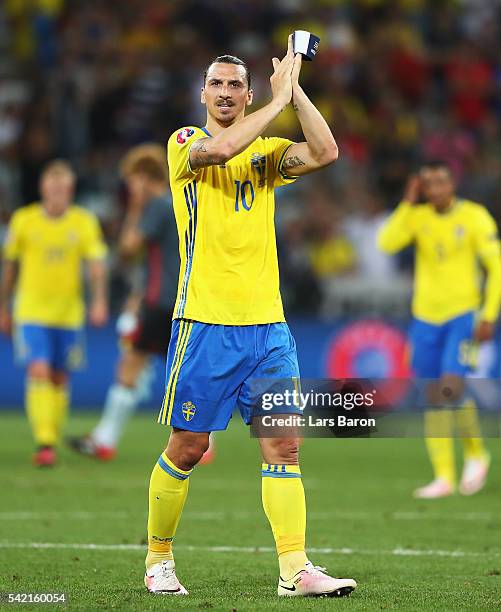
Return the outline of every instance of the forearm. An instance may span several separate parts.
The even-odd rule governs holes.
[[[329,126],[321,114],[305,93],[301,86],[297,85],[293,89],[293,94],[292,103],[295,110],[303,132],[311,156],[320,164],[325,161],[329,163],[338,156],[338,148],[335,139]]]
[[[130,257],[136,254],[141,246],[141,242],[138,229],[141,217],[141,211],[134,209],[129,211],[125,219],[119,238],[119,250],[121,255],[125,257]]]
[[[8,308],[11,300],[16,282],[17,272],[17,266],[16,262],[8,260],[4,260],[0,285],[0,308]]]
[[[106,302],[108,297],[107,286],[107,268],[104,260],[94,260],[89,262],[89,281],[92,300],[95,302]]]
[[[225,129],[215,137],[204,138],[197,141],[192,145],[190,153],[190,164],[193,169],[210,165],[225,163],[247,148],[256,138],[260,136],[283,109],[283,104],[278,100],[274,99],[262,108],[250,114],[238,122]]]
[[[482,311],[481,319],[492,323],[495,322],[498,318],[501,306],[501,262],[497,257],[488,262],[484,262],[487,272],[487,277],[485,287],[484,305]]]

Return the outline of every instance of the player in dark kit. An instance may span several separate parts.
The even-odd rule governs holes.
[[[118,443],[125,424],[147,392],[150,377],[149,364],[154,355],[165,355],[169,342],[173,306],[176,296],[179,262],[176,225],[168,190],[168,178],[164,149],[159,145],[150,144],[139,146],[131,150],[122,162],[121,171],[128,188],[128,209],[120,240],[120,252],[124,258],[131,259],[144,253],[145,266],[145,277],[144,288],[130,297],[125,310],[117,322],[123,350],[117,369],[117,379],[109,389],[101,419],[91,434],[68,439],[68,444],[76,451],[104,460],[110,460],[115,456]]]

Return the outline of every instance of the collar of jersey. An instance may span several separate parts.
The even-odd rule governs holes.
[[[449,214],[454,210],[462,203],[462,199],[460,198],[455,197],[452,202],[448,209],[441,213],[438,212],[430,202],[429,205],[434,209],[435,213],[441,216],[445,216]]]
[[[202,127],[200,128],[207,136],[212,137],[208,130],[207,131],[206,127]]]

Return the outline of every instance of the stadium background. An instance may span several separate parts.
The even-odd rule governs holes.
[[[204,122],[204,110],[198,99],[206,60],[227,51],[244,57],[251,67],[257,107],[269,94],[270,56],[282,54],[287,33],[297,27],[310,29],[321,37],[320,54],[314,64],[303,67],[302,83],[333,128],[341,153],[339,161],[329,168],[277,193],[277,222],[283,295],[287,316],[296,335],[303,374],[308,377],[338,374],[331,363],[336,334],[354,320],[385,320],[355,354],[344,354],[345,366],[358,376],[392,376],[402,364],[395,333],[386,334],[388,324],[404,334],[409,315],[411,251],[393,259],[376,251],[375,234],[390,209],[398,202],[408,174],[424,159],[441,158],[451,163],[462,195],[485,203],[499,222],[501,218],[501,58],[498,52],[500,4],[493,0],[312,1],[280,0],[271,2],[127,0],[119,3],[70,0],[6,0],[0,7],[0,242],[13,209],[37,199],[37,182],[41,167],[54,156],[68,158],[79,173],[77,202],[97,212],[110,247],[112,313],[116,316],[126,293],[132,271],[120,262],[114,250],[126,203],[116,164],[127,148],[144,141],[164,142],[179,125]],[[112,322],[105,331],[88,330],[88,369],[74,377],[74,406],[99,406],[111,379],[117,350]],[[22,406],[22,373],[13,367],[10,342],[0,338],[0,357],[5,384],[0,387],[0,407]],[[301,137],[293,112],[287,111],[272,125],[271,132],[293,138]],[[159,364],[151,404],[158,405],[162,391],[162,368]],[[360,323],[353,333],[368,337]]]
[[[332,125],[342,155],[335,165],[277,193],[277,218],[283,294],[287,315],[297,340],[303,376],[323,376],[353,367],[358,374],[385,376],[405,368],[405,332],[409,317],[411,251],[391,260],[374,250],[374,237],[380,223],[399,200],[407,175],[422,159],[442,157],[452,165],[463,195],[482,201],[501,222],[501,105],[500,2],[496,0],[316,0],[0,0],[0,245],[12,211],[37,198],[37,179],[43,163],[55,156],[70,158],[79,176],[77,201],[98,213],[110,248],[112,316],[116,318],[132,273],[117,260],[116,243],[126,206],[116,164],[128,147],[146,140],[162,142],[182,124],[204,122],[203,108],[197,100],[207,59],[227,51],[247,59],[253,72],[256,106],[267,98],[271,56],[283,54],[286,36],[296,25],[321,36],[320,54],[312,66],[305,65],[301,81]],[[361,586],[348,602],[334,602],[343,609],[462,610],[500,609],[500,452],[498,440],[488,440],[494,465],[486,489],[472,498],[455,495],[443,500],[415,501],[410,494],[430,473],[422,439],[305,439],[301,465],[308,497],[308,548],[313,560],[339,575],[354,576]],[[149,597],[142,587],[148,478],[166,435],[150,413],[137,415],[125,434],[116,460],[105,464],[87,460],[62,447],[55,470],[36,471],[31,464],[32,441],[22,407],[22,371],[13,365],[10,341],[0,335],[0,592],[66,591],[72,609],[166,610],[166,601]],[[216,461],[196,469],[176,543],[176,561],[191,596],[175,602],[176,608],[249,611],[295,609],[332,610],[332,600],[276,602],[276,563],[273,540],[260,503],[257,444],[235,418],[227,433],[216,437]],[[73,377],[73,411],[67,427],[71,435],[90,431],[98,416],[79,408],[99,410],[112,378],[118,349],[113,319],[104,330],[87,329],[88,368]],[[299,137],[294,114],[283,112],[271,133]],[[153,394],[145,409],[157,408],[162,392],[163,367],[159,362]],[[496,353],[500,337],[489,348]]]

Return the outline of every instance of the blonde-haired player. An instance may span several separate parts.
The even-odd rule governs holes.
[[[56,160],[49,163],[42,172],[40,180],[41,201],[18,209],[13,215],[9,225],[4,251],[0,309],[0,329],[6,333],[11,331],[10,301],[15,289],[14,319],[17,353],[27,367],[26,392],[25,398],[27,414],[37,448],[33,461],[38,466],[52,466],[56,459],[55,448],[59,442],[68,406],[68,371],[82,366],[83,354],[81,330],[85,316],[82,262],[88,262],[90,285],[92,297],[89,312],[90,323],[97,326],[104,325],[108,315],[105,255],[107,251],[97,219],[91,212],[72,204],[75,186],[75,175],[69,164],[62,160]]]

